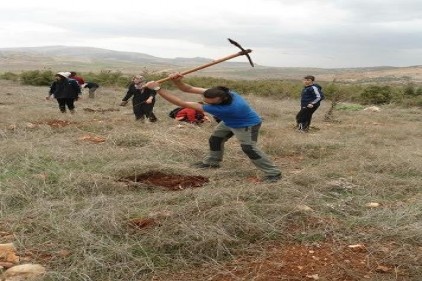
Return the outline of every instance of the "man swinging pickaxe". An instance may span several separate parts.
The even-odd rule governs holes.
[[[205,112],[212,115],[221,121],[215,128],[208,141],[209,147],[208,155],[201,161],[192,165],[196,168],[204,169],[211,168],[219,168],[223,158],[225,142],[234,136],[238,141],[242,150],[250,160],[254,166],[264,173],[263,181],[270,183],[278,181],[281,177],[281,171],[269,158],[266,154],[257,147],[258,136],[262,121],[261,117],[257,113],[242,96],[233,90],[223,86],[216,86],[208,89],[192,86],[182,81],[184,75],[241,55],[246,55],[253,67],[253,64],[249,56],[250,50],[245,50],[237,43],[229,39],[230,42],[240,48],[241,52],[226,57],[181,73],[172,74],[167,78],[156,81],[149,81],[145,86],[156,91],[160,96],[171,103],[181,107],[195,111]],[[187,93],[196,94],[202,98],[203,102],[193,102],[182,100],[178,95],[160,87],[160,83],[171,79],[178,89]]]

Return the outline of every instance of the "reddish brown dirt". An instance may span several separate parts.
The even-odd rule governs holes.
[[[313,280],[336,281],[381,280],[384,275],[389,280],[399,280],[403,281],[408,280],[404,274],[391,265],[379,263],[374,256],[367,252],[365,248],[351,248],[346,245],[341,246],[329,242],[325,242],[315,245],[292,244],[284,245],[272,245],[258,252],[257,255],[242,257],[236,260],[213,269],[202,268],[192,272],[184,272],[172,274],[171,276],[160,277],[156,276],[152,279],[157,281],[170,280],[176,281],[183,280],[236,281],[278,281],[282,280],[299,281]]]
[[[51,127],[56,128],[60,128],[65,127],[71,124],[76,124],[76,122],[74,122],[63,120],[54,119],[50,119],[42,121],[34,122],[34,124],[41,125],[48,125]]]
[[[101,136],[85,135],[81,137],[80,136],[79,140],[84,141],[85,141],[98,144],[99,143],[104,143],[106,140],[106,138]]]
[[[120,180],[126,182],[144,183],[150,185],[162,187],[174,191],[183,190],[187,188],[193,188],[200,187],[209,182],[208,178],[200,176],[195,176],[172,174],[167,174],[157,171],[152,171],[140,175],[130,176]]]
[[[148,228],[156,225],[157,223],[156,219],[152,218],[137,218],[129,221],[129,224],[134,227],[140,229]]]
[[[373,271],[377,268],[366,252],[360,250],[356,251],[346,247],[333,247],[334,245],[324,243],[317,246],[295,245],[276,246],[266,249],[265,255],[258,257],[248,257],[240,259],[227,266],[228,272],[219,274],[212,280],[217,281],[246,280],[266,281],[279,280],[360,280],[369,279]]]

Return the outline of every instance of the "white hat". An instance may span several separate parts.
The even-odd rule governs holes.
[[[70,76],[70,72],[59,72],[55,75],[59,75],[63,77],[68,78]]]

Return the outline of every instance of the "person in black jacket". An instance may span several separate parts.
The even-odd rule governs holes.
[[[82,85],[83,88],[88,88],[89,90],[89,96],[87,97],[91,98],[95,98],[95,91],[100,87],[99,84],[98,84],[94,82],[87,82]]]
[[[58,72],[55,76],[55,81],[50,85],[49,95],[45,98],[48,100],[53,96],[55,97],[59,105],[59,108],[62,113],[66,113],[66,105],[71,113],[75,113],[75,107],[74,103],[78,98],[81,93],[81,89],[76,80],[70,79],[68,78],[70,74],[69,72]]]
[[[132,82],[129,86],[127,93],[123,99],[120,105],[125,106],[128,102],[129,99],[133,96],[132,100],[133,106],[133,110],[136,120],[144,121],[146,116],[151,123],[157,121],[157,119],[153,112],[153,109],[155,102],[156,91],[150,89],[146,87],[144,87],[145,83],[145,78],[141,75],[135,75],[132,80]]]
[[[319,108],[321,100],[323,100],[324,96],[322,91],[322,87],[314,82],[316,77],[309,75],[305,76],[303,81],[304,87],[301,94],[301,108],[296,116],[297,128],[299,132],[308,132],[310,126],[313,113]]]

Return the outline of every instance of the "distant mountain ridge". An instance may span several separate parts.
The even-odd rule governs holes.
[[[107,70],[120,71],[124,73],[137,73],[144,69],[151,71],[164,72],[183,71],[212,61],[213,59],[199,57],[189,58],[162,58],[142,53],[117,51],[90,47],[46,46],[40,47],[0,48],[0,72],[14,72],[41,69],[50,69],[54,71],[71,70],[82,72]],[[205,76],[222,77],[230,79],[291,79],[300,80],[304,75],[311,74],[317,76],[319,81],[330,81],[334,80],[349,82],[392,82],[400,83],[409,82],[422,83],[422,66],[397,67],[383,66],[355,68],[340,68],[334,69],[291,67],[272,67],[257,65],[253,68],[246,62],[237,62],[227,61],[192,74]]]
[[[186,62],[192,61],[194,63],[200,61],[207,61],[207,58],[179,58],[171,59],[161,58],[142,53],[132,52],[124,52],[98,48],[88,47],[52,46],[48,46],[44,47],[32,47],[10,48],[0,48],[0,56],[16,53],[50,56],[59,57],[72,57],[81,59],[96,60],[104,60],[125,61],[133,63],[154,64],[178,64],[179,61]]]

